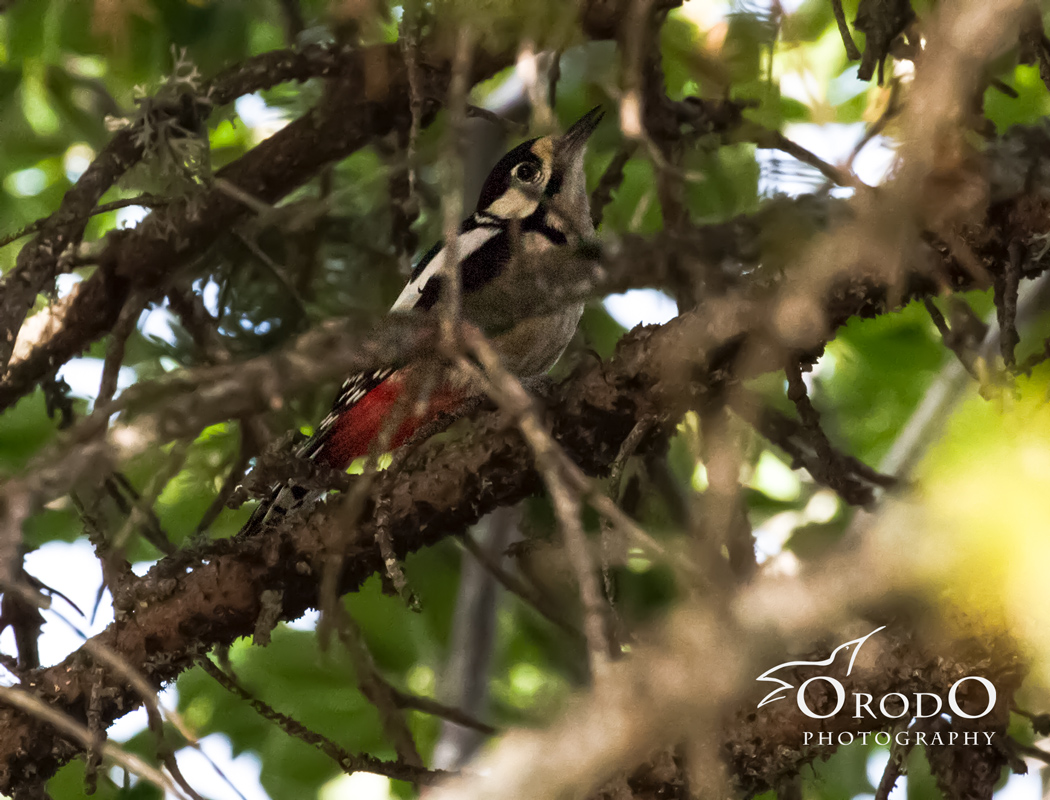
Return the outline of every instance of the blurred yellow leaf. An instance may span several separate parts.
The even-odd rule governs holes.
[[[933,448],[921,466],[916,491],[917,511],[894,531],[902,556],[917,568],[921,580],[928,581],[944,601],[992,628],[1006,629],[1030,646],[1045,679],[1050,676],[1050,605],[1047,601],[1047,566],[1050,562],[1050,406],[1047,402],[1048,370],[1043,370],[1032,377],[1019,380],[1015,391],[1006,391],[990,402],[973,395],[954,415],[942,440]]]

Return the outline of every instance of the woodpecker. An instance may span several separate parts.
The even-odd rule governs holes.
[[[517,255],[529,256],[559,247],[575,248],[594,233],[583,166],[587,142],[603,116],[600,106],[585,114],[560,137],[548,136],[527,141],[510,150],[494,167],[484,183],[475,211],[460,226],[454,250],[464,300],[508,275],[510,264],[528,263]],[[398,401],[411,383],[413,392],[419,392],[420,373],[410,365],[398,369],[384,368],[352,375],[344,382],[328,414],[317,427],[312,437],[298,448],[297,455],[334,469],[345,469],[353,459],[368,454],[381,436],[388,437],[389,450],[398,448],[422,426],[453,410],[480,391],[465,377],[449,372],[419,395],[426,401],[409,405]],[[545,315],[520,319],[491,340],[507,369],[522,378],[543,374],[557,361],[575,333],[584,305],[578,302]],[[431,311],[440,300],[449,267],[444,240],[428,251],[416,264],[409,280],[389,311],[394,315]],[[245,528],[276,522],[290,511],[316,499],[319,493],[293,483],[274,487],[272,496],[258,507]],[[401,411],[396,430],[388,430],[395,407]]]

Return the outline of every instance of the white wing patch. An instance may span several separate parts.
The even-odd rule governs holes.
[[[414,308],[428,281],[434,276],[443,271],[445,260],[445,248],[443,247],[434,257],[419,276],[407,284],[392,306],[390,312],[407,312]],[[456,253],[458,262],[462,262],[500,232],[499,227],[482,226],[458,235]]]

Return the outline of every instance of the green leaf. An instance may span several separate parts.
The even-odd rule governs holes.
[[[1014,125],[1026,125],[1037,124],[1050,113],[1050,95],[1040,77],[1038,65],[1019,65],[1014,68],[1012,76],[1006,76],[1005,82],[1019,94],[1017,98],[1009,97],[993,87],[988,88],[984,94],[984,109],[986,114],[995,124],[997,131],[1000,135]]]
[[[43,392],[38,390],[21,399],[15,406],[4,413],[3,423],[0,427],[0,470],[10,473],[19,471],[24,468],[32,456],[54,437],[57,425],[47,415]]]
[[[814,382],[816,387],[815,403],[820,408],[833,409],[833,413],[825,417],[824,426],[832,440],[870,464],[877,464],[910,416],[948,356],[922,304],[915,302],[899,312],[868,320],[852,319],[838,334],[825,350],[834,370],[826,377],[820,372]]]

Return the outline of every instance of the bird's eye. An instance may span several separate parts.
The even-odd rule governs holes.
[[[533,183],[540,177],[540,170],[534,163],[526,161],[518,164],[513,171],[513,176],[524,183]]]

